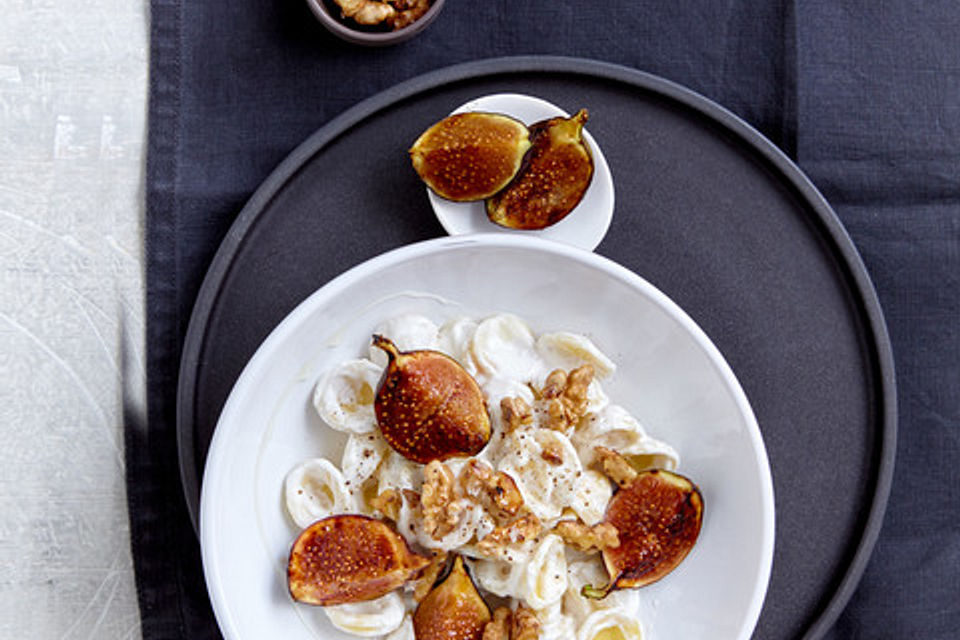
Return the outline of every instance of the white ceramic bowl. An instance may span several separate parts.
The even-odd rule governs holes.
[[[589,132],[589,121],[583,131],[583,137],[593,157],[594,172],[590,185],[578,205],[562,220],[541,230],[517,230],[499,226],[488,219],[483,201],[467,202],[455,202],[443,199],[427,188],[427,195],[434,212],[445,231],[451,235],[478,233],[500,233],[549,239],[589,250],[595,249],[607,233],[613,216],[615,197],[611,171],[599,145]],[[541,98],[518,93],[499,93],[475,98],[453,110],[452,114],[477,111],[506,114],[528,125],[555,117],[569,117],[570,113]]]
[[[206,580],[216,616],[227,640],[350,638],[332,629],[321,610],[292,602],[286,588],[285,563],[296,532],[284,512],[281,498],[284,475],[307,456],[326,455],[338,460],[342,441],[316,417],[309,398],[317,378],[328,366],[364,354],[376,322],[399,313],[419,312],[440,321],[463,314],[480,317],[505,310],[522,316],[536,331],[569,330],[586,334],[618,364],[618,371],[603,385],[613,401],[626,407],[653,435],[674,445],[681,455],[680,471],[697,482],[704,495],[705,513],[701,535],[692,552],[672,574],[641,591],[640,617],[648,640],[748,639],[755,625],[767,587],[773,553],[774,509],[770,471],[758,426],[736,377],[708,338],[679,307],[639,276],[600,256],[554,242],[497,234],[442,238],[397,249],[354,268],[325,285],[296,308],[267,338],[243,371],[222,412],[207,458],[201,497],[201,543]]]

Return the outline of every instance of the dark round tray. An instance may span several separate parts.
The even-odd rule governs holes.
[[[522,57],[486,60],[439,70],[403,83],[355,106],[312,135],[271,174],[239,215],[215,257],[198,296],[184,344],[178,398],[179,452],[185,495],[195,522],[205,455],[222,406],[246,362],[275,325],[304,298],[344,270],[394,247],[444,234],[431,212],[422,184],[409,166],[405,151],[422,130],[468,99],[486,94],[512,91],[540,96],[571,112],[585,105],[591,112],[588,128],[609,161],[616,188],[616,209],[609,233],[596,250],[649,280],[686,310],[718,346],[742,384],[759,421],[771,463],[776,503],[776,544],[771,581],[755,638],[818,638],[829,628],[854,591],[878,535],[892,477],[896,430],[895,382],[891,351],[878,301],[858,254],[829,205],[793,163],[759,133],[720,106],[668,81],[623,67],[571,58]]]

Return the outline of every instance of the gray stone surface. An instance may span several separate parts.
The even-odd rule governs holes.
[[[143,411],[143,165],[145,145],[148,10],[146,1],[101,0],[73,3],[51,0],[0,0],[0,217],[0,501],[0,638],[139,638],[139,624],[129,540],[124,483],[122,407]]]

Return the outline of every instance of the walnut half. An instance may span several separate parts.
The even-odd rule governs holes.
[[[497,555],[511,544],[523,542],[534,538],[542,531],[542,525],[540,521],[535,515],[529,513],[506,525],[498,526],[477,543],[477,550],[483,555],[492,557]]]
[[[524,501],[522,495],[512,477],[504,472],[494,471],[490,465],[472,458],[463,468],[458,479],[461,487],[466,496],[482,503],[497,516],[502,518],[515,516],[523,505]]]
[[[601,523],[590,526],[578,520],[564,520],[559,522],[553,531],[562,538],[564,542],[583,552],[589,552],[602,551],[608,548],[619,548],[619,533],[616,527],[608,523]]]
[[[521,604],[513,614],[512,618],[510,640],[535,640],[539,637],[540,623],[534,611]]]
[[[531,408],[521,397],[504,397],[500,403],[503,427],[503,432],[508,433],[514,431],[522,425],[527,425],[532,423],[533,419],[533,413]]]
[[[395,522],[399,519],[400,510],[402,506],[402,500],[401,493],[394,489],[387,489],[370,500],[370,506],[379,511],[387,518]]]
[[[638,473],[624,456],[614,450],[601,446],[597,446],[593,448],[596,455],[596,461],[605,475],[622,488],[627,486],[637,477]]]
[[[409,25],[424,15],[430,7],[430,0],[335,0],[341,11],[341,16],[352,20],[360,25],[370,26],[385,24],[394,30],[400,29]]]
[[[481,640],[538,640],[540,629],[540,621],[532,610],[522,604],[513,612],[509,607],[503,606],[499,607],[494,611],[493,618],[487,623]]]
[[[420,503],[424,529],[432,538],[439,540],[454,530],[461,520],[464,506],[457,500],[455,479],[449,468],[442,462],[434,460],[424,468],[424,479],[421,489]]]
[[[543,388],[540,393],[541,397],[545,402],[546,414],[544,424],[547,428],[565,432],[577,425],[582,417],[586,414],[588,406],[588,388],[595,375],[593,365],[585,364],[567,373],[560,369],[552,371],[547,377]]]

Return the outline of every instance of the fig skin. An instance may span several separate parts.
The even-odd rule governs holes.
[[[614,589],[642,587],[659,580],[676,568],[694,546],[702,526],[703,500],[699,488],[687,478],[679,474],[661,469],[642,471],[630,484],[615,493],[608,506],[604,521],[618,528],[620,546],[604,549],[602,558],[611,581],[604,587],[585,586],[582,591],[583,596],[600,599]]]
[[[293,599],[308,604],[324,606],[370,600],[383,596],[418,576],[431,561],[427,558],[411,551],[404,539],[384,522],[362,515],[342,514],[322,519],[306,528],[293,544],[288,561],[288,588]]]
[[[443,581],[436,585],[418,606],[413,616],[414,633],[417,640],[481,640],[486,626],[492,616],[488,605],[483,599],[465,569],[462,557],[457,556],[449,573]]]
[[[422,133],[409,150],[411,161],[415,171],[431,190],[444,199],[458,202],[482,200],[500,191],[514,178],[530,145],[529,131],[523,123],[507,115],[481,112],[469,112],[450,116],[436,123]]]
[[[581,201],[592,180],[594,169],[593,159],[582,135],[582,129],[588,118],[588,110],[582,109],[569,119],[560,117],[538,122],[530,126],[532,145],[518,174],[506,188],[486,200],[485,207],[488,218],[494,223],[507,228],[530,230],[542,229],[555,224],[567,216]]]
[[[437,460],[476,455],[486,446],[491,434],[491,424],[482,392],[476,381],[453,359],[439,351],[425,350],[402,352],[388,339],[375,334],[373,344],[387,353],[389,361],[378,388],[374,403],[376,418],[383,437],[392,448],[409,460],[422,464]]]

